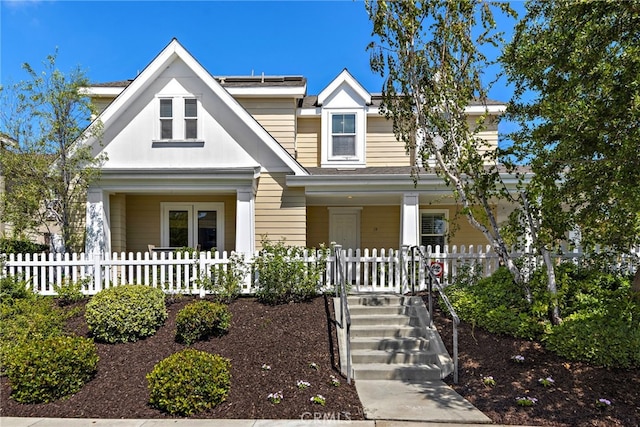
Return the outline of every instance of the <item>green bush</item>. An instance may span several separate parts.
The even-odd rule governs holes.
[[[580,310],[566,317],[560,325],[553,326],[545,339],[546,348],[558,354],[571,360],[585,361],[599,366],[628,368],[633,367],[640,367],[640,305],[629,297],[628,291],[622,290],[601,304],[600,308]]]
[[[15,347],[10,362],[7,366],[7,374],[12,390],[12,398],[21,403],[46,403],[77,392],[93,377],[96,371],[98,359],[96,347],[92,340],[83,337],[55,336],[42,341],[32,340]]]
[[[57,295],[57,299],[61,305],[68,305],[83,300],[85,296],[82,291],[90,282],[90,278],[74,281],[68,278],[63,281],[61,285],[54,284],[53,288]]]
[[[193,349],[187,348],[160,361],[147,376],[149,387],[151,405],[170,414],[175,414],[184,416],[212,408],[224,401],[230,390],[231,376],[230,372],[231,364],[229,360],[222,357]]]
[[[225,305],[208,301],[200,300],[188,304],[182,309],[178,313],[176,317],[176,341],[185,343],[189,345],[196,341],[206,339],[212,336],[218,336],[226,333],[230,325],[231,319],[231,314]]]
[[[19,276],[7,276],[3,277],[0,277],[0,301],[4,302],[15,299],[33,298],[35,294],[30,288],[25,280]]]
[[[257,271],[259,284],[255,295],[259,301],[269,304],[279,304],[291,302],[308,300],[319,294],[322,286],[321,279],[326,267],[326,250],[321,249],[322,256],[314,263],[307,263],[303,257],[304,248],[285,245],[284,241],[273,243],[267,239],[263,239],[261,252],[254,260],[254,266]]]
[[[85,316],[89,329],[98,340],[110,343],[134,341],[154,334],[159,326],[163,324],[167,317],[164,293],[159,289],[141,285],[125,285],[116,287],[104,289],[94,296],[86,305]]]
[[[49,246],[41,244],[34,243],[30,241],[25,240],[0,238],[0,253],[14,254],[23,253],[31,253],[29,254],[45,252],[49,250]]]
[[[229,304],[240,295],[242,282],[248,271],[243,254],[232,253],[227,264],[216,264],[211,267],[211,275],[201,279],[199,284],[212,294],[215,300],[222,303]]]

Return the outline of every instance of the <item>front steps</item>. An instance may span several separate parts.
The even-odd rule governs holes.
[[[355,294],[348,297],[348,304],[351,316],[351,357],[352,377],[357,380],[399,380],[411,382],[420,382],[443,379],[453,371],[453,362],[447,352],[437,331],[430,326],[429,315],[421,298],[408,296],[373,294]],[[346,375],[346,338],[343,330],[339,329],[340,341],[341,366]],[[335,299],[336,312],[339,313],[339,298]]]

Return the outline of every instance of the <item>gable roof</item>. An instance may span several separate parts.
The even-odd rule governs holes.
[[[324,89],[317,95],[317,103],[320,107],[341,85],[345,84],[351,87],[357,95],[361,97],[367,105],[371,104],[371,95],[349,72],[345,67],[340,74]]]
[[[155,80],[174,60],[179,59],[217,96],[248,126],[263,143],[297,175],[308,175],[306,171],[222,86],[184,47],[174,38],[145,68],[135,79],[127,85],[128,81],[116,82],[107,87],[118,87],[117,84],[126,85],[124,89],[105,109],[98,118],[105,128],[118,119],[123,113],[145,89],[149,87]],[[93,144],[97,143],[95,139],[88,143]]]

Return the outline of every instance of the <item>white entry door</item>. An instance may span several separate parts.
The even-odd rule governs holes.
[[[360,248],[360,218],[361,208],[330,208],[330,230],[329,234],[330,242],[334,242],[337,244],[342,245],[343,249],[356,249]]]

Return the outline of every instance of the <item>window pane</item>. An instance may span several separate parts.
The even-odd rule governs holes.
[[[446,219],[444,213],[423,213],[421,216],[421,245],[425,246],[432,245],[432,246],[439,245],[442,247],[445,243],[446,225]]]
[[[172,120],[170,119],[163,119],[165,120],[161,120],[161,139],[172,139]]]
[[[181,211],[173,210],[169,212],[169,246],[174,247],[184,247],[189,246],[188,235],[188,223],[189,211]]]
[[[172,100],[170,99],[161,99],[160,102],[160,117],[172,117]]]
[[[197,137],[197,120],[195,119],[189,119],[185,120],[185,138],[188,139],[196,139]]]
[[[217,211],[198,211],[197,216],[198,238],[198,242],[201,250],[210,250],[217,247],[217,231],[216,227],[217,223]]]
[[[343,115],[344,119],[343,121],[344,125],[343,132],[346,133],[355,133],[355,115],[351,114],[349,115]]]
[[[334,156],[355,156],[355,136],[337,136],[333,135],[332,154]]]
[[[197,104],[196,99],[185,99],[185,117],[197,117]]]
[[[332,133],[355,133],[355,114],[349,114],[345,115],[341,114],[333,114],[332,117]]]

